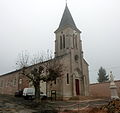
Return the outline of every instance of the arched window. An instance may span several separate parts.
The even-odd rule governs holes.
[[[63,48],[65,48],[65,35],[63,35]]]
[[[54,83],[55,85],[57,80],[55,78]]]
[[[62,49],[62,36],[60,36],[60,49]]]
[[[19,84],[22,84],[22,79],[19,79]]]
[[[67,72],[67,84],[69,84],[69,74]]]

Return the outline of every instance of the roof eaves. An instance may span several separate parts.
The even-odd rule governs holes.
[[[80,33],[82,33],[78,28],[74,28],[74,27],[70,25],[66,25],[62,27],[57,29],[54,33],[56,33],[60,31],[66,29],[64,28],[70,27],[74,30],[75,30]]]

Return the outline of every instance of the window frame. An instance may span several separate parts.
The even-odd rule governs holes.
[[[67,73],[67,84],[70,84],[69,75],[69,73]]]

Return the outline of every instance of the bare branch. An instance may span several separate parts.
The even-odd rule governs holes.
[[[61,69],[63,69],[63,65],[59,63],[61,62],[60,61],[52,58],[52,52],[48,50],[46,54],[42,54],[34,55],[34,56],[31,61],[32,66],[27,65],[29,64],[29,56],[26,52],[19,55],[19,59],[16,64],[21,68],[21,74],[27,77],[29,78],[27,79],[30,79],[35,88],[35,95],[38,99],[40,95],[40,81],[44,81],[49,82],[47,81],[52,81],[56,80],[57,77],[61,77],[62,75],[63,70]]]
[[[24,67],[28,67],[29,65],[29,55],[27,51],[22,51],[22,53],[18,55],[18,59],[16,63],[16,65],[19,67],[17,68],[21,68],[20,69]]]

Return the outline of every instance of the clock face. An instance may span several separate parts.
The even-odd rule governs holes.
[[[79,56],[77,55],[75,55],[75,60],[76,62],[79,58]]]

